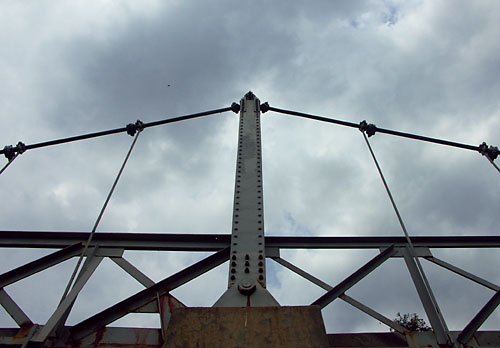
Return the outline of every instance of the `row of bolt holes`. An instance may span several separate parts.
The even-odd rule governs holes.
[[[231,265],[232,266],[231,271],[231,280],[235,280],[236,278],[234,274],[236,271],[236,255],[233,255]],[[245,273],[250,273],[248,266],[250,266],[248,253],[245,257]],[[259,173],[257,182],[259,183],[257,193],[261,195],[261,176]],[[260,158],[260,136],[261,135],[257,134],[257,139],[259,142],[257,145],[257,154]],[[240,181],[241,175],[241,167],[239,164],[238,167],[237,183],[241,182]],[[259,273],[264,273],[263,265],[263,261],[259,261]],[[240,126],[240,137],[243,136],[243,119]],[[241,160],[241,150],[239,150],[238,157],[238,162],[242,161]],[[256,166],[260,169],[261,167],[261,163],[259,159]],[[259,274],[259,280],[263,280],[264,278],[263,274]],[[257,118],[256,122],[257,130],[259,126],[259,121]],[[263,255],[259,255],[259,260],[263,260]],[[240,139],[239,142],[240,146],[242,144],[242,140]],[[258,217],[261,218],[263,214],[258,214]],[[235,218],[237,218],[240,216],[236,213]],[[238,237],[237,235],[233,235],[234,239]],[[262,227],[257,228],[262,232]],[[240,192],[238,189],[236,192],[238,195]],[[262,211],[261,206],[257,210]],[[258,235],[258,238],[262,238],[262,235]],[[260,199],[263,197],[259,196],[256,198]],[[260,205],[263,203],[259,201],[258,204]],[[239,211],[239,208],[235,208],[236,211]],[[233,243],[234,246],[237,246],[237,243]],[[237,184],[237,189],[241,186]],[[234,204],[239,205],[239,201]],[[257,244],[262,245],[262,241]],[[236,196],[236,199],[239,199],[239,196]],[[262,220],[257,223],[261,224]],[[233,230],[237,231],[238,227]],[[235,220],[235,224],[239,223]],[[262,253],[262,249],[258,252]],[[233,251],[235,253],[237,252]]]
[[[237,182],[240,183],[241,173],[241,167],[242,166],[238,165],[237,178]],[[258,189],[261,189],[261,176],[259,173],[257,182],[259,182]],[[240,126],[240,136],[244,135],[243,134],[243,119]],[[260,157],[260,144],[257,144],[257,153]],[[241,160],[241,150],[239,150],[238,157],[238,162],[242,161]],[[257,166],[260,170],[261,167],[261,163],[259,159],[257,162]],[[257,118],[256,123],[258,129],[259,124],[259,120]],[[260,137],[257,133],[257,140],[260,140]],[[257,193],[261,195],[261,190],[258,190]],[[263,214],[258,214],[258,217],[261,218]],[[262,232],[262,227],[259,227],[258,230]],[[237,218],[240,216],[236,213],[235,218]],[[242,144],[241,138],[239,141],[240,145]],[[238,195],[240,192],[238,189],[236,192]],[[237,201],[241,197],[236,196]],[[257,198],[261,200],[262,196],[259,196]],[[262,211],[261,206],[257,210]],[[234,231],[238,231],[238,228],[234,228]],[[262,238],[262,235],[258,235],[258,238]],[[259,201],[258,204],[260,205],[263,203]],[[239,202],[235,202],[236,205],[239,205]],[[235,208],[236,211],[239,211],[239,208]],[[237,184],[237,189],[241,186]],[[239,223],[235,219],[235,224]],[[259,225],[263,221],[258,221]],[[262,245],[262,241],[257,244]],[[233,243],[234,247],[238,243]],[[233,236],[236,238],[239,236],[235,235]]]
[[[233,282],[236,278],[234,274],[235,272],[236,274],[236,269],[235,267],[237,266],[236,259],[237,259],[236,255],[233,255],[231,259],[232,259],[231,266],[231,273],[233,273],[230,278]],[[259,273],[261,273],[258,278],[259,280],[263,280],[264,278],[263,274],[264,270],[263,268],[264,264],[262,260],[264,259],[263,255],[259,255],[258,258],[260,260],[258,264],[259,268]],[[246,254],[245,257],[245,273],[249,273],[250,271],[248,267],[250,266],[249,260],[250,258],[248,254]],[[262,250],[258,252],[262,253]]]

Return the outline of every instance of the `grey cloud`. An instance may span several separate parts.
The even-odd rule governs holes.
[[[419,1],[317,2],[313,5],[301,1],[236,5],[225,0],[203,7],[193,2],[157,6],[153,11],[139,12],[118,8],[87,28],[69,10],[67,22],[50,6],[18,8],[14,11],[33,19],[20,24],[19,16],[4,17],[11,37],[0,34],[1,46],[8,48],[0,59],[1,86],[0,119],[6,126],[2,132],[3,143],[34,142],[127,125],[137,119],[149,121],[228,106],[250,89],[272,105],[358,122],[364,119],[383,127],[477,144],[484,141],[498,146],[498,58],[496,2],[450,4]],[[267,233],[275,235],[403,235],[359,131],[268,113],[263,116],[264,191]],[[230,233],[238,116],[229,113],[143,131],[98,231]],[[411,235],[497,234],[498,174],[481,155],[377,134],[370,139]],[[88,141],[26,152],[0,178],[0,189],[6,203],[1,211],[2,229],[90,230],[132,139],[123,134]],[[352,289],[352,295],[392,318],[399,311],[423,313],[401,259],[395,259]],[[375,254],[289,251],[284,256],[334,285]],[[465,319],[451,303],[478,294],[462,311],[476,310],[489,294],[425,266],[444,311],[451,317],[451,328],[462,328]],[[305,304],[321,295],[323,291],[269,261],[269,287],[283,304]],[[334,303],[323,312],[328,331],[388,330],[348,305]],[[176,292],[177,296],[195,305],[210,305],[226,285],[226,264]],[[156,280],[195,261],[199,256],[171,255],[155,258],[131,253],[129,257]],[[495,253],[477,264],[482,252],[467,252],[453,256],[437,251],[497,282]],[[44,306],[29,301],[29,294],[20,287],[11,293],[38,319],[59,300],[54,297]],[[81,306],[91,302],[112,268],[107,264],[79,301]],[[7,252],[1,251],[1,271],[14,267]],[[73,323],[99,308],[78,309]],[[71,267],[50,279],[60,287]],[[124,280],[122,298],[138,287]],[[120,297],[103,295],[98,308]],[[204,304],[199,291],[212,284]],[[485,327],[498,327],[498,314]],[[95,7],[82,17],[95,15]],[[11,319],[1,316],[2,325]]]

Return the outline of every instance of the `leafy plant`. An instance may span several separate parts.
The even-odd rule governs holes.
[[[415,331],[419,332],[424,331],[430,331],[431,327],[428,326],[424,320],[424,319],[419,318],[417,314],[415,313],[409,314],[411,313],[403,314],[402,316],[402,314],[398,312],[396,317],[395,320],[396,322],[410,331],[415,332]]]

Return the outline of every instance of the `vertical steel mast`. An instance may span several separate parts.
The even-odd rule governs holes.
[[[261,141],[260,118],[260,101],[252,92],[248,92],[240,101],[240,113],[238,147],[236,171],[230,261],[229,272],[228,289],[213,306],[278,306],[279,304],[266,289],[264,228]]]

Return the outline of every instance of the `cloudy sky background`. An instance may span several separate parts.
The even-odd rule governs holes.
[[[500,147],[500,21],[500,3],[493,1],[266,1],[239,2],[219,0],[208,3],[191,1],[73,1],[31,2],[1,1],[0,6],[0,114],[2,146],[22,141],[26,144],[124,126],[139,119],[145,122],[228,106],[250,90],[273,106],[359,122],[364,119],[378,126],[476,145],[484,141]],[[262,118],[265,226],[266,235],[403,236],[361,134],[357,130],[268,112]],[[230,233],[237,138],[238,115],[228,113],[145,130],[141,136],[97,232]],[[500,192],[499,175],[486,159],[474,152],[378,134],[370,139],[411,235],[497,235]],[[0,178],[1,230],[90,231],[133,138],[123,134],[28,151],[15,161]],[[424,314],[402,259],[392,259],[347,293],[393,319],[397,312]],[[494,293],[422,260],[450,329],[461,330]],[[55,308],[77,260],[71,260],[5,289],[35,322],[44,323]],[[140,286],[109,260],[105,260],[82,292],[68,321],[75,323],[140,290]],[[282,256],[334,286],[372,257],[378,251],[343,251],[283,250]],[[309,304],[325,292],[268,259],[268,288],[282,305]],[[125,256],[156,282],[207,255],[194,253],[126,252]],[[227,263],[173,292],[188,306],[211,306],[227,287]],[[388,331],[385,326],[339,300],[322,310],[328,332]],[[498,250],[434,250],[435,255],[499,284]],[[1,273],[53,251],[1,249],[0,269]],[[118,325],[158,326],[155,315],[135,315],[122,319]],[[500,322],[498,309],[481,329],[498,329]],[[0,327],[14,326],[13,320],[1,309]]]

